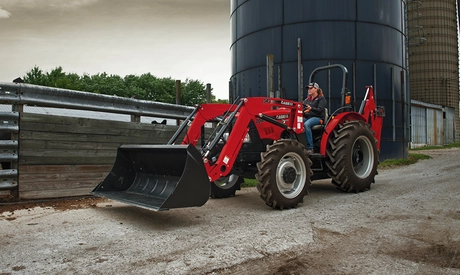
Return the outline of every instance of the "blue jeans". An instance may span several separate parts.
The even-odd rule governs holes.
[[[312,150],[313,150],[313,139],[312,134],[311,127],[315,125],[319,125],[321,120],[320,118],[316,117],[311,117],[309,118],[304,120],[305,133],[307,142],[307,148],[305,149]]]

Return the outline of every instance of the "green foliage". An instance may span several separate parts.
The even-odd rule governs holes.
[[[175,104],[176,102],[176,81],[170,77],[164,78],[159,78],[147,73],[139,76],[135,75],[128,75],[123,78],[117,75],[110,75],[104,72],[93,75],[85,74],[81,76],[73,73],[65,73],[61,66],[57,67],[50,72],[43,72],[38,66],[34,66],[23,78],[25,83],[51,87],[61,88],[102,94],[111,95]],[[197,80],[186,79],[185,82],[181,82],[181,91],[180,104],[190,106],[206,102],[206,87],[201,81]],[[215,96],[211,95],[212,102],[216,102]]]
[[[214,98],[212,102],[224,104],[228,104],[229,102],[229,100],[227,99],[220,99],[214,100]]]

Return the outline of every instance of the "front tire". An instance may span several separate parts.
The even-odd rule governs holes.
[[[311,161],[305,148],[302,144],[295,140],[287,139],[283,139],[274,142],[272,145],[267,145],[267,150],[261,154],[261,161],[257,164],[258,172],[255,177],[258,181],[257,189],[260,191],[260,196],[265,202],[269,206],[275,209],[283,209],[296,207],[299,203],[303,202],[304,196],[308,193],[308,189],[311,184],[310,176],[312,175],[311,167]]]
[[[244,181],[244,178],[237,175],[232,174],[228,176],[211,183],[211,190],[210,197],[213,198],[227,198],[235,196],[237,190],[240,190],[241,183],[245,182]]]
[[[379,157],[377,147],[377,142],[369,125],[362,121],[348,121],[339,125],[337,129],[333,131],[331,138],[329,140],[329,146],[327,150],[327,157],[326,164],[330,170],[329,176],[332,178],[332,182],[341,190],[347,192],[359,192],[369,190],[371,183],[375,182],[375,176],[377,173],[377,166],[379,161]]]

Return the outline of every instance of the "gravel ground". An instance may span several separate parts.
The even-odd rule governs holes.
[[[0,205],[0,275],[13,274],[251,274],[460,274],[460,148],[421,152],[434,157],[406,167],[381,170],[375,182],[370,191],[357,194],[348,194],[338,191],[326,180],[314,182],[304,203],[291,210],[275,211],[265,205],[255,188],[245,188],[233,198],[208,201],[203,207],[154,212],[103,199],[89,198],[41,203],[12,204]]]

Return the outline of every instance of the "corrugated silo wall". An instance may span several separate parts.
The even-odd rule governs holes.
[[[457,0],[422,0],[408,2],[408,24],[409,30],[418,30],[418,32],[412,31],[409,37],[409,65],[411,97],[415,100],[440,105],[444,107],[450,107],[455,109],[456,125],[456,141],[460,141],[459,97],[459,63],[456,3],[457,5]]]
[[[275,72],[275,87],[281,86],[281,96],[290,99],[298,99],[298,39],[301,38],[301,61],[304,73],[301,80],[306,84],[310,74],[317,67],[338,63],[345,65],[349,69],[348,88],[356,93],[357,105],[361,103],[367,85],[373,85],[376,91],[379,105],[384,105],[386,109],[382,138],[381,159],[406,157],[408,153],[410,100],[406,70],[405,23],[405,2],[400,0],[231,0],[231,13],[232,39],[231,51],[232,55],[232,76],[230,84],[230,99],[239,96],[267,96],[267,88],[266,55],[274,54]],[[315,79],[322,87],[328,100],[329,110],[335,110],[340,104],[341,71],[332,70],[329,79],[327,72],[319,73]]]

